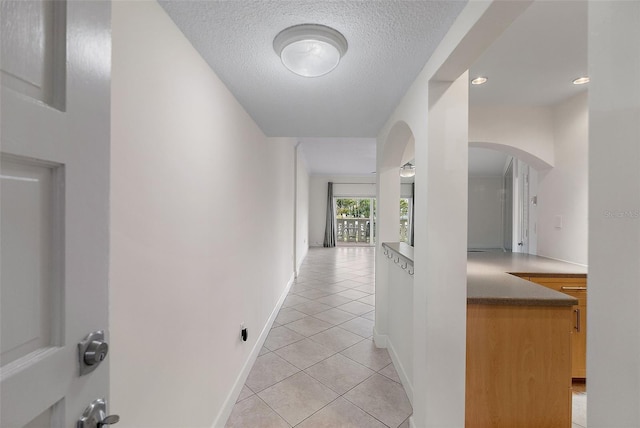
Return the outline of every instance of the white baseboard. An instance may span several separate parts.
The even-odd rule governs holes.
[[[378,333],[375,327],[374,326],[373,333],[373,339],[376,346],[376,347],[381,348],[387,348],[388,337],[387,335],[383,335]]]
[[[413,414],[411,417],[410,415],[409,422],[409,428],[417,428],[414,421]]]
[[[296,268],[296,275],[300,270],[301,266],[305,259],[308,253],[309,247],[310,246],[306,246],[300,259],[297,263]]]
[[[413,408],[413,388],[412,381],[408,377],[405,368],[401,362],[390,339],[387,336],[387,349],[402,383],[408,398]]]
[[[249,356],[236,380],[232,389],[228,395],[222,408],[213,423],[212,428],[220,428],[224,427],[242,390],[248,376],[260,352],[283,303],[288,294],[295,279],[295,273],[292,274],[285,288],[257,340]]]

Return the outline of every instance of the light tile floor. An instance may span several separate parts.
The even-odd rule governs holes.
[[[295,427],[310,428],[332,427],[372,428],[407,428],[412,409],[387,351],[375,347],[372,340],[375,310],[374,265],[374,247],[338,247],[333,249],[315,248],[310,249],[298,276],[278,315],[226,425],[227,428]]]
[[[587,428],[586,418],[587,400],[586,383],[582,382],[574,382],[572,386],[573,391],[572,398],[572,428]]]
[[[284,427],[321,428],[347,427],[378,428],[391,427],[409,428],[408,419],[412,410],[396,371],[386,350],[375,348],[372,338],[375,311],[374,264],[374,249],[370,247],[338,247],[333,249],[317,248],[310,249],[299,274],[277,317],[226,425],[229,428],[272,428]],[[573,428],[586,428],[586,385],[573,384]]]

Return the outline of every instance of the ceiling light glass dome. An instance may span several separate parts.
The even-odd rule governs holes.
[[[280,56],[283,64],[294,73],[306,77],[317,77],[327,74],[337,66],[342,56],[346,53],[348,45],[343,35],[330,27],[316,24],[303,24],[287,28],[279,33],[275,38],[273,44],[275,52]]]

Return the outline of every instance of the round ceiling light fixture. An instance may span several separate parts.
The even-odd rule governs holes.
[[[335,29],[320,24],[302,24],[287,28],[279,33],[273,41],[274,50],[280,57],[286,68],[298,75],[305,77],[317,77],[327,74],[337,66],[342,56],[346,53],[348,46],[347,41],[343,35]]]
[[[575,85],[580,85],[584,84],[589,83],[590,79],[588,76],[585,76],[581,77],[574,79],[572,83]]]
[[[407,163],[403,165],[400,169],[400,176],[404,178],[407,178],[415,176],[415,166],[408,162]]]
[[[489,78],[485,77],[477,77],[472,80],[471,79],[471,84],[474,85],[481,85],[487,82]]]

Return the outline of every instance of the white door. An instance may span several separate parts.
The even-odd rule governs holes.
[[[108,397],[108,357],[91,373],[81,376],[77,345],[90,331],[105,330],[108,342],[108,254],[110,99],[110,3],[99,1],[28,1],[2,0],[0,12],[1,26],[1,96],[0,149],[2,153],[0,189],[1,240],[0,341],[0,424],[3,428],[26,427],[73,427],[85,408],[95,399]]]

